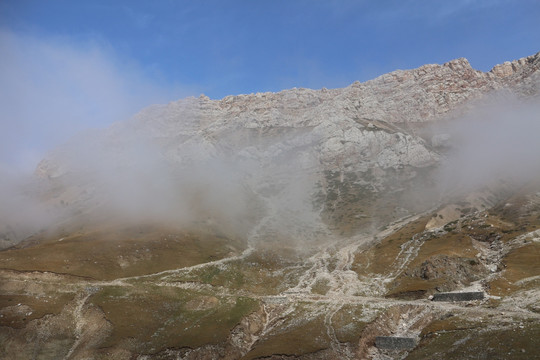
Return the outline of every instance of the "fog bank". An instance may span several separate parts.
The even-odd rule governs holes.
[[[141,108],[150,104],[167,102],[190,94],[188,89],[159,80],[159,74],[150,73],[131,61],[119,58],[108,44],[96,39],[78,39],[17,33],[0,28],[0,46],[2,53],[0,60],[0,145],[0,171],[31,172],[46,151],[65,141],[76,133],[87,128],[99,128],[129,117]]]
[[[502,181],[509,185],[518,186],[540,179],[540,102],[536,100],[520,100],[502,93],[489,98],[479,107],[474,109],[465,116],[442,126],[437,126],[439,132],[450,136],[448,143],[450,150],[446,152],[440,167],[437,180],[444,193],[465,192],[475,190],[482,186],[493,184],[497,181]]]

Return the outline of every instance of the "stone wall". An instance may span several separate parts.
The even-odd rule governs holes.
[[[432,301],[463,301],[482,300],[484,297],[484,292],[463,292],[459,293],[442,293],[434,294]]]
[[[396,337],[382,336],[378,336],[375,340],[375,344],[377,348],[382,349],[399,350],[410,349],[416,347],[416,342],[414,338],[406,337]]]

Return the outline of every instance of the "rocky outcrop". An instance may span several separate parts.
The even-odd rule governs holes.
[[[145,109],[128,121],[115,124],[106,130],[84,135],[54,151],[39,164],[35,174],[49,182],[56,196],[42,196],[75,207],[69,213],[85,212],[90,207],[96,209],[125,191],[129,199],[136,198],[120,183],[133,183],[135,193],[149,192],[149,197],[159,199],[150,186],[138,186],[137,182],[154,183],[156,178],[169,185],[188,174],[196,173],[186,182],[210,186],[196,190],[203,194],[217,187],[211,183],[228,172],[227,182],[241,184],[242,190],[233,190],[230,198],[255,197],[273,205],[265,208],[289,208],[302,205],[297,212],[314,214],[312,218],[319,216],[333,228],[347,221],[346,231],[353,233],[372,221],[365,216],[393,220],[411,213],[413,209],[396,206],[411,187],[425,188],[429,183],[429,171],[440,161],[439,149],[418,135],[417,129],[432,122],[457,116],[473,103],[494,91],[502,90],[518,95],[537,93],[540,63],[540,53],[532,56],[497,66],[487,73],[473,69],[465,58],[457,59],[441,65],[427,65],[411,70],[398,70],[363,83],[356,82],[344,89],[292,89],[279,92],[231,96],[218,100],[212,100],[203,95]],[[97,174],[115,175],[118,181],[110,186]],[[99,188],[107,185],[112,189],[104,196]],[[317,236],[313,231],[302,236],[309,239]],[[156,203],[166,203],[172,197],[168,196]],[[307,228],[312,228],[315,220],[307,222]],[[295,216],[287,214],[285,221]],[[296,224],[307,220],[297,219]],[[227,195],[228,189],[219,193]]]
[[[202,160],[225,154],[234,154],[243,159],[255,159],[264,163],[281,157],[293,150],[308,149],[316,152],[316,159],[327,165],[335,164],[338,158],[354,158],[357,165],[368,161],[383,169],[410,165],[420,167],[432,164],[438,158],[422,140],[409,132],[407,127],[397,125],[437,120],[471,101],[499,89],[506,88],[519,93],[523,88],[515,85],[537,81],[540,67],[540,53],[532,56],[495,66],[491,71],[486,73],[473,69],[465,58],[460,58],[441,65],[427,65],[411,70],[398,70],[363,83],[356,82],[346,88],[316,90],[296,88],[275,93],[260,93],[225,97],[220,100],[212,100],[202,94],[199,98],[189,98],[163,105],[155,105],[143,110],[132,119],[115,125],[95,136],[90,136],[94,149],[103,148],[120,158],[124,147],[132,141],[151,140],[158,145],[168,159],[175,162]],[[59,149],[41,163],[36,172],[39,176],[57,176],[69,170],[61,166],[64,149]],[[81,139],[75,139],[79,146]]]
[[[502,64],[495,65],[489,72],[488,75],[494,75],[500,78],[504,78],[513,77],[512,80],[514,82],[529,76],[538,70],[540,66],[540,53],[516,60],[511,61],[507,61]]]

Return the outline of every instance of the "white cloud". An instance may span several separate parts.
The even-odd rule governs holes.
[[[106,45],[93,41],[78,42],[67,37],[46,37],[20,34],[0,29],[0,47],[3,53],[0,62],[0,169],[31,170],[47,150],[85,128],[105,126],[115,121],[123,120],[149,104],[166,102],[186,96],[187,92],[178,86],[160,84],[135,63],[121,59]]]
[[[537,159],[540,152],[540,143],[537,138],[540,131],[540,104],[536,101],[525,102],[511,97],[500,95],[487,100],[485,104],[471,112],[464,118],[442,127],[447,134],[451,135],[453,147],[440,169],[440,184],[453,190],[460,188],[466,191],[490,184],[497,180],[502,180],[510,184],[522,185],[535,180],[540,176],[540,164]]]

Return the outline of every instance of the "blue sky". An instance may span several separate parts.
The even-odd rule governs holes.
[[[145,106],[203,93],[216,100],[230,94],[275,91],[293,87],[326,88],[343,87],[357,80],[365,81],[392,70],[414,68],[427,63],[442,63],[458,57],[467,57],[474,68],[487,71],[495,64],[540,52],[540,1],[536,0],[293,0],[147,1],[1,0],[0,5],[0,49],[4,55],[0,61],[0,152],[0,169],[14,163],[34,164],[46,149],[87,127],[101,127],[128,117]]]

